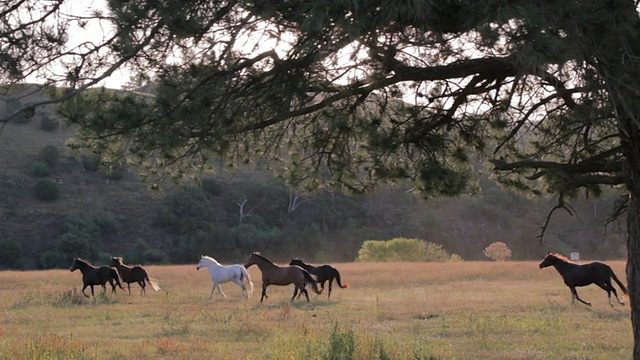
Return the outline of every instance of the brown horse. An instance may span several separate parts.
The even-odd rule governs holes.
[[[145,269],[138,265],[132,267],[124,264],[122,257],[112,257],[111,260],[110,265],[118,270],[121,276],[123,281],[127,284],[129,293],[131,296],[130,283],[137,282],[141,288],[141,293],[146,295],[146,285],[145,280],[154,290],[159,291],[160,287],[149,277]]]
[[[591,303],[580,299],[577,293],[576,287],[586,286],[591,284],[595,284],[607,292],[610,305],[614,305],[611,299],[611,292],[615,295],[619,303],[624,305],[624,300],[618,297],[616,289],[612,286],[611,279],[613,279],[620,287],[624,295],[628,294],[627,289],[609,266],[601,262],[593,262],[581,265],[572,262],[565,257],[555,253],[549,253],[539,265],[540,269],[547,267],[552,266],[559,272],[563,279],[565,284],[569,287],[572,294],[572,303],[575,299],[591,307]]]
[[[262,273],[262,294],[260,302],[265,298],[269,298],[266,293],[266,288],[270,285],[282,285],[295,284],[295,289],[291,301],[294,300],[299,291],[305,295],[308,303],[309,299],[308,293],[305,287],[305,283],[310,283],[315,293],[320,294],[323,290],[318,288],[317,283],[313,276],[299,266],[286,266],[282,267],[278,266],[258,253],[253,253],[247,260],[244,267],[248,268],[253,265],[257,265]]]
[[[112,288],[112,292],[116,293],[116,285],[123,289],[120,280],[120,276],[117,270],[104,265],[99,267],[94,266],[88,262],[79,258],[75,258],[73,264],[70,268],[71,273],[72,272],[78,269],[81,271],[82,275],[83,286],[82,291],[85,296],[90,297],[84,292],[87,286],[91,287],[92,296],[94,296],[94,285],[100,285],[103,287],[103,291],[106,291],[106,283],[109,282]]]

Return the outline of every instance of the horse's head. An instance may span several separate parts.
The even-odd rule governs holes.
[[[72,272],[76,270],[81,268],[82,264],[84,263],[81,259],[77,258],[75,258],[73,264],[70,268],[69,270]]]
[[[196,267],[196,270],[200,270],[201,268],[206,266],[205,261],[206,257],[203,255],[201,255],[201,258],[199,262]]]
[[[304,263],[303,259],[297,258],[292,258],[291,262],[288,264],[292,266],[294,265],[297,266],[302,266]]]
[[[539,269],[540,267],[541,269],[547,267],[552,266],[558,259],[556,255],[552,253],[548,253],[548,254],[539,265]]]
[[[255,252],[251,254],[247,260],[244,265],[245,268],[248,268],[253,265],[257,264],[261,256],[257,252],[256,254]]]
[[[111,257],[110,264],[111,267],[116,267],[124,265],[123,258],[121,257]]]

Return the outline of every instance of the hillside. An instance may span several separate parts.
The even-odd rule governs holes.
[[[69,258],[82,255],[103,261],[112,255],[127,255],[130,261],[188,263],[195,261],[202,252],[226,261],[242,261],[250,251],[263,251],[283,262],[293,256],[307,257],[310,261],[354,261],[363,240],[385,240],[397,237],[414,237],[444,245],[445,249],[468,260],[486,260],[482,252],[487,245],[496,241],[506,242],[512,250],[514,259],[528,260],[539,259],[547,251],[580,251],[585,257],[618,258],[624,256],[624,231],[616,226],[602,227],[617,194],[611,192],[601,199],[578,199],[573,203],[575,216],[559,211],[554,215],[542,246],[536,237],[548,210],[554,205],[553,199],[535,200],[500,190],[485,175],[478,178],[482,191],[472,195],[424,200],[404,187],[384,187],[368,197],[354,197],[333,193],[305,194],[299,207],[291,209],[292,192],[281,181],[266,174],[257,173],[211,178],[200,188],[165,188],[163,193],[150,191],[137,177],[133,169],[125,169],[114,177],[91,165],[91,155],[73,153],[64,144],[74,133],[61,125],[49,132],[42,129],[42,119],[56,119],[53,107],[39,108],[34,118],[7,123],[0,136],[0,268],[65,267]],[[43,148],[52,146],[59,150],[58,162],[47,176],[34,173],[34,164],[40,162]],[[43,179],[54,181],[59,191],[59,199],[49,202],[38,199],[34,191],[37,182]],[[36,94],[21,100],[29,103],[43,95]],[[246,204],[246,217],[239,217],[243,200]],[[0,102],[0,112],[7,105]]]
[[[53,106],[47,106],[39,109],[34,117],[25,123],[9,122],[0,135],[0,220],[0,238],[18,240],[22,250],[26,268],[36,267],[34,259],[41,253],[51,247],[60,232],[64,217],[68,214],[80,214],[84,216],[98,216],[103,213],[115,214],[117,220],[127,227],[125,231],[133,237],[153,237],[159,240],[167,237],[163,231],[156,231],[152,225],[153,215],[147,210],[159,202],[158,196],[149,191],[132,172],[125,172],[119,180],[112,179],[103,172],[85,170],[80,154],[74,154],[64,144],[74,134],[62,125],[52,132],[42,130],[40,120],[47,116],[55,118]],[[59,158],[56,166],[52,167],[49,175],[44,178],[56,181],[60,194],[60,199],[52,202],[43,202],[34,195],[35,183],[42,178],[31,175],[33,164],[39,161],[41,150],[50,144],[59,149]],[[130,239],[112,239],[107,248],[116,253],[125,248]],[[38,94],[21,100],[26,102],[38,100]]]

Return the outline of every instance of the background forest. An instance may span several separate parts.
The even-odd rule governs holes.
[[[578,250],[583,258],[622,258],[625,254],[624,235],[618,223],[604,225],[619,194],[612,192],[603,194],[600,198],[581,198],[573,202],[573,217],[563,210],[555,211],[541,245],[537,236],[548,212],[554,205],[555,199],[530,199],[518,194],[500,189],[489,177],[490,172],[478,163],[474,184],[467,194],[452,198],[443,197],[424,199],[407,185],[384,186],[366,197],[325,190],[307,194],[289,189],[283,180],[267,172],[222,168],[214,174],[204,174],[198,179],[177,184],[167,183],[162,189],[152,190],[140,180],[133,168],[104,169],[95,156],[73,152],[65,144],[74,134],[56,118],[53,108],[48,108],[31,118],[21,118],[6,124],[1,135],[0,150],[0,269],[68,268],[73,257],[82,257],[104,264],[111,255],[124,256],[126,263],[194,263],[202,253],[226,262],[240,262],[252,251],[260,251],[277,261],[286,261],[292,257],[302,257],[311,262],[353,261],[365,240],[386,240],[400,237],[415,238],[441,245],[449,254],[457,254],[465,260],[489,260],[482,252],[489,244],[498,241],[506,243],[512,251],[514,260],[539,260],[548,250],[566,253]],[[0,106],[6,112],[44,95],[34,94]]]

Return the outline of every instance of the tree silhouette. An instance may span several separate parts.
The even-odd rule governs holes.
[[[62,78],[69,86],[55,101],[75,97],[60,110],[71,121],[81,126],[82,144],[117,160],[123,155],[147,167],[149,175],[179,177],[192,167],[206,166],[213,157],[225,164],[254,163],[283,170],[291,184],[309,188],[337,187],[363,193],[383,181],[411,180],[425,196],[459,194],[467,190],[473,169],[469,160],[476,155],[487,156],[502,183],[535,194],[553,194],[558,199],[555,209],[572,211],[568,201],[582,190],[591,197],[599,195],[603,186],[619,187],[625,200],[619,210],[627,209],[628,229],[628,278],[635,338],[634,357],[640,359],[640,168],[640,105],[638,101],[640,28],[637,4],[629,0],[546,1],[446,0],[424,2],[352,1],[192,1],[185,3],[166,1],[108,1],[107,17],[96,11],[92,20],[113,23],[113,30],[98,43],[85,44],[75,51],[55,51],[64,40],[60,32],[41,31],[15,16],[37,1],[13,1],[2,13],[2,39],[18,40],[15,22],[31,30],[32,48],[14,40],[4,49],[3,77],[17,79],[62,55],[69,58]],[[147,79],[154,96],[117,92],[81,92],[125,65]]]

